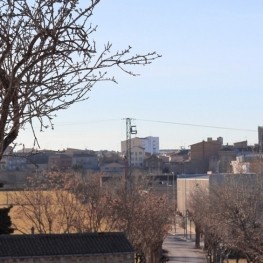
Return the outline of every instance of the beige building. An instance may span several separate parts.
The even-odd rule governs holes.
[[[205,174],[182,174],[177,176],[177,210],[184,215],[185,215],[187,210],[190,208],[189,205],[190,200],[192,192],[198,187],[209,187],[209,176]]]
[[[137,167],[141,168],[143,167],[145,154],[144,148],[135,146],[131,148],[131,166],[133,167]]]

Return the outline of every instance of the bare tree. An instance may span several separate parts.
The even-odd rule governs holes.
[[[231,250],[240,252],[251,262],[262,262],[263,258],[263,224],[262,226],[263,218],[263,198],[262,194],[263,186],[262,176],[252,175],[253,176],[245,175],[237,175],[236,178],[230,178],[225,181],[225,183],[218,188],[212,187],[211,200],[213,204],[217,203],[217,213],[215,214],[218,222],[216,230],[225,246]]]
[[[127,194],[125,186],[125,182],[120,182],[119,186],[116,190],[115,195],[113,195],[111,204],[110,205],[115,223],[115,229],[119,231],[125,231],[129,239],[137,251],[142,253],[144,255],[146,262],[153,263],[160,261],[162,244],[164,239],[167,234],[170,227],[169,220],[173,210],[169,205],[167,198],[158,196],[144,188],[147,184],[143,183],[143,180],[140,176],[137,182],[133,181],[132,193]]]
[[[189,203],[189,211],[195,225],[195,230],[196,234],[195,241],[195,246],[196,248],[200,248],[200,238],[201,234],[205,232],[205,226],[207,226],[206,220],[208,219],[209,211],[209,193],[208,188],[201,185],[201,186],[198,185],[191,193]]]
[[[108,80],[116,82],[115,78],[107,75],[107,68],[115,66],[129,74],[135,75],[128,66],[149,64],[160,55],[154,52],[143,55],[129,55],[131,46],[112,55],[111,51],[112,45],[108,42],[101,51],[97,50],[96,43],[92,38],[92,34],[97,28],[89,23],[95,8],[101,0],[90,0],[85,8],[81,9],[77,0],[37,0],[33,1],[27,0],[2,0],[0,4],[0,159],[4,151],[17,137],[20,129],[28,123],[30,124],[35,138],[35,142],[38,146],[34,128],[34,119],[39,121],[41,130],[53,126],[52,120],[56,111],[67,108],[74,103],[87,99],[87,94],[96,82]]]
[[[217,257],[224,256],[230,253],[234,253],[240,256],[247,258],[248,262],[258,263],[263,261],[263,234],[263,197],[262,192],[263,188],[263,184],[262,176],[240,174],[242,175],[233,175],[225,178],[223,183],[210,185],[209,192],[198,189],[192,194],[191,203],[191,211],[196,224],[205,235],[206,247],[211,253],[215,261]]]
[[[15,221],[20,220],[22,226],[17,226],[17,230],[21,232],[27,232],[30,228],[28,224],[34,227],[37,232],[46,233],[89,232],[109,231],[113,228],[114,222],[111,216],[109,207],[110,197],[106,190],[101,187],[100,181],[101,177],[99,173],[91,174],[84,177],[78,173],[69,173],[51,172],[38,177],[33,177],[29,178],[29,190],[17,192],[9,197],[16,210]]]
[[[77,173],[65,174],[54,172],[37,179],[31,179],[31,185],[33,189],[15,194],[11,199],[16,210],[16,218],[25,220],[27,230],[33,225],[37,232],[48,233],[80,232],[87,231],[93,232],[110,231],[124,231],[136,250],[144,255],[147,262],[154,263],[159,262],[161,255],[161,250],[163,241],[170,227],[170,217],[173,211],[168,202],[167,197],[161,197],[150,191],[147,187],[149,182],[141,177],[134,176],[132,192],[128,195],[125,186],[125,181],[120,180],[115,183],[101,186],[101,175],[97,173],[88,175],[84,177]],[[20,228],[21,232],[28,232],[24,229]]]
[[[81,205],[71,193],[63,190],[54,190],[46,191],[42,189],[35,189],[33,190],[28,190],[15,192],[10,195],[10,201],[14,206],[15,214],[14,212],[13,222],[15,225],[15,229],[17,232],[30,233],[32,228],[36,233],[64,233],[75,232],[79,229],[82,229],[85,216],[84,210]]]
[[[82,229],[78,229],[80,231],[99,232],[104,231],[108,231],[112,230],[113,223],[111,215],[110,202],[111,198],[110,194],[106,189],[101,186],[101,173],[94,173],[84,177],[83,177],[78,174],[71,178],[70,186],[71,185],[69,190],[76,198],[82,205],[82,206],[85,211],[85,224],[78,224],[82,226]]]

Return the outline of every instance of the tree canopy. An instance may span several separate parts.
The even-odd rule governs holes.
[[[111,52],[112,44],[106,43],[102,51],[98,51],[96,47],[96,41],[92,39],[92,34],[97,28],[89,22],[95,8],[101,0],[91,0],[84,9],[80,8],[79,0],[2,0],[0,4],[0,159],[8,145],[12,144],[19,134],[19,130],[29,123],[34,135],[35,143],[38,144],[35,132],[33,120],[37,119],[40,124],[40,130],[53,126],[52,120],[58,110],[66,109],[74,103],[87,99],[87,94],[96,82],[108,80],[116,82],[114,76],[108,76],[107,69],[114,66],[129,74],[135,75],[128,66],[149,64],[160,56],[154,52],[141,55],[131,55],[131,46],[115,53]]]

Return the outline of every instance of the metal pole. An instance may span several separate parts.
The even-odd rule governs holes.
[[[130,118],[126,118],[126,159],[127,157],[126,163],[125,180],[126,193],[130,194],[131,188],[131,177],[130,179],[131,172],[130,174],[131,168],[131,133],[130,135],[131,120]]]
[[[186,189],[187,191],[186,184],[186,176],[185,179],[185,222],[186,236],[186,240],[187,238],[187,215],[186,200]]]
[[[126,166],[125,177],[126,191],[129,195],[130,194],[132,190],[132,186],[131,169],[131,134],[137,134],[136,126],[133,125],[132,127],[131,122],[132,118],[126,118],[126,159],[127,157],[126,163],[127,161]]]
[[[189,221],[190,219],[190,239],[192,239],[191,226],[191,222],[192,222],[190,217]]]
[[[173,217],[174,223],[173,221],[174,225],[174,233],[176,233],[176,218],[175,203],[175,194],[174,179],[174,172],[172,172],[173,178]]]
[[[187,222],[188,224],[187,219],[187,210],[186,213],[186,217],[185,215],[186,224],[185,222],[186,228],[186,240],[188,238],[187,227]]]

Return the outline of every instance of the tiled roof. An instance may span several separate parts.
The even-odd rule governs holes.
[[[115,232],[110,233],[89,233],[67,234],[45,234],[23,235],[0,235],[0,258],[12,257],[12,258],[48,256],[59,256],[82,255],[108,254],[123,253],[129,253],[135,251],[123,233]]]

